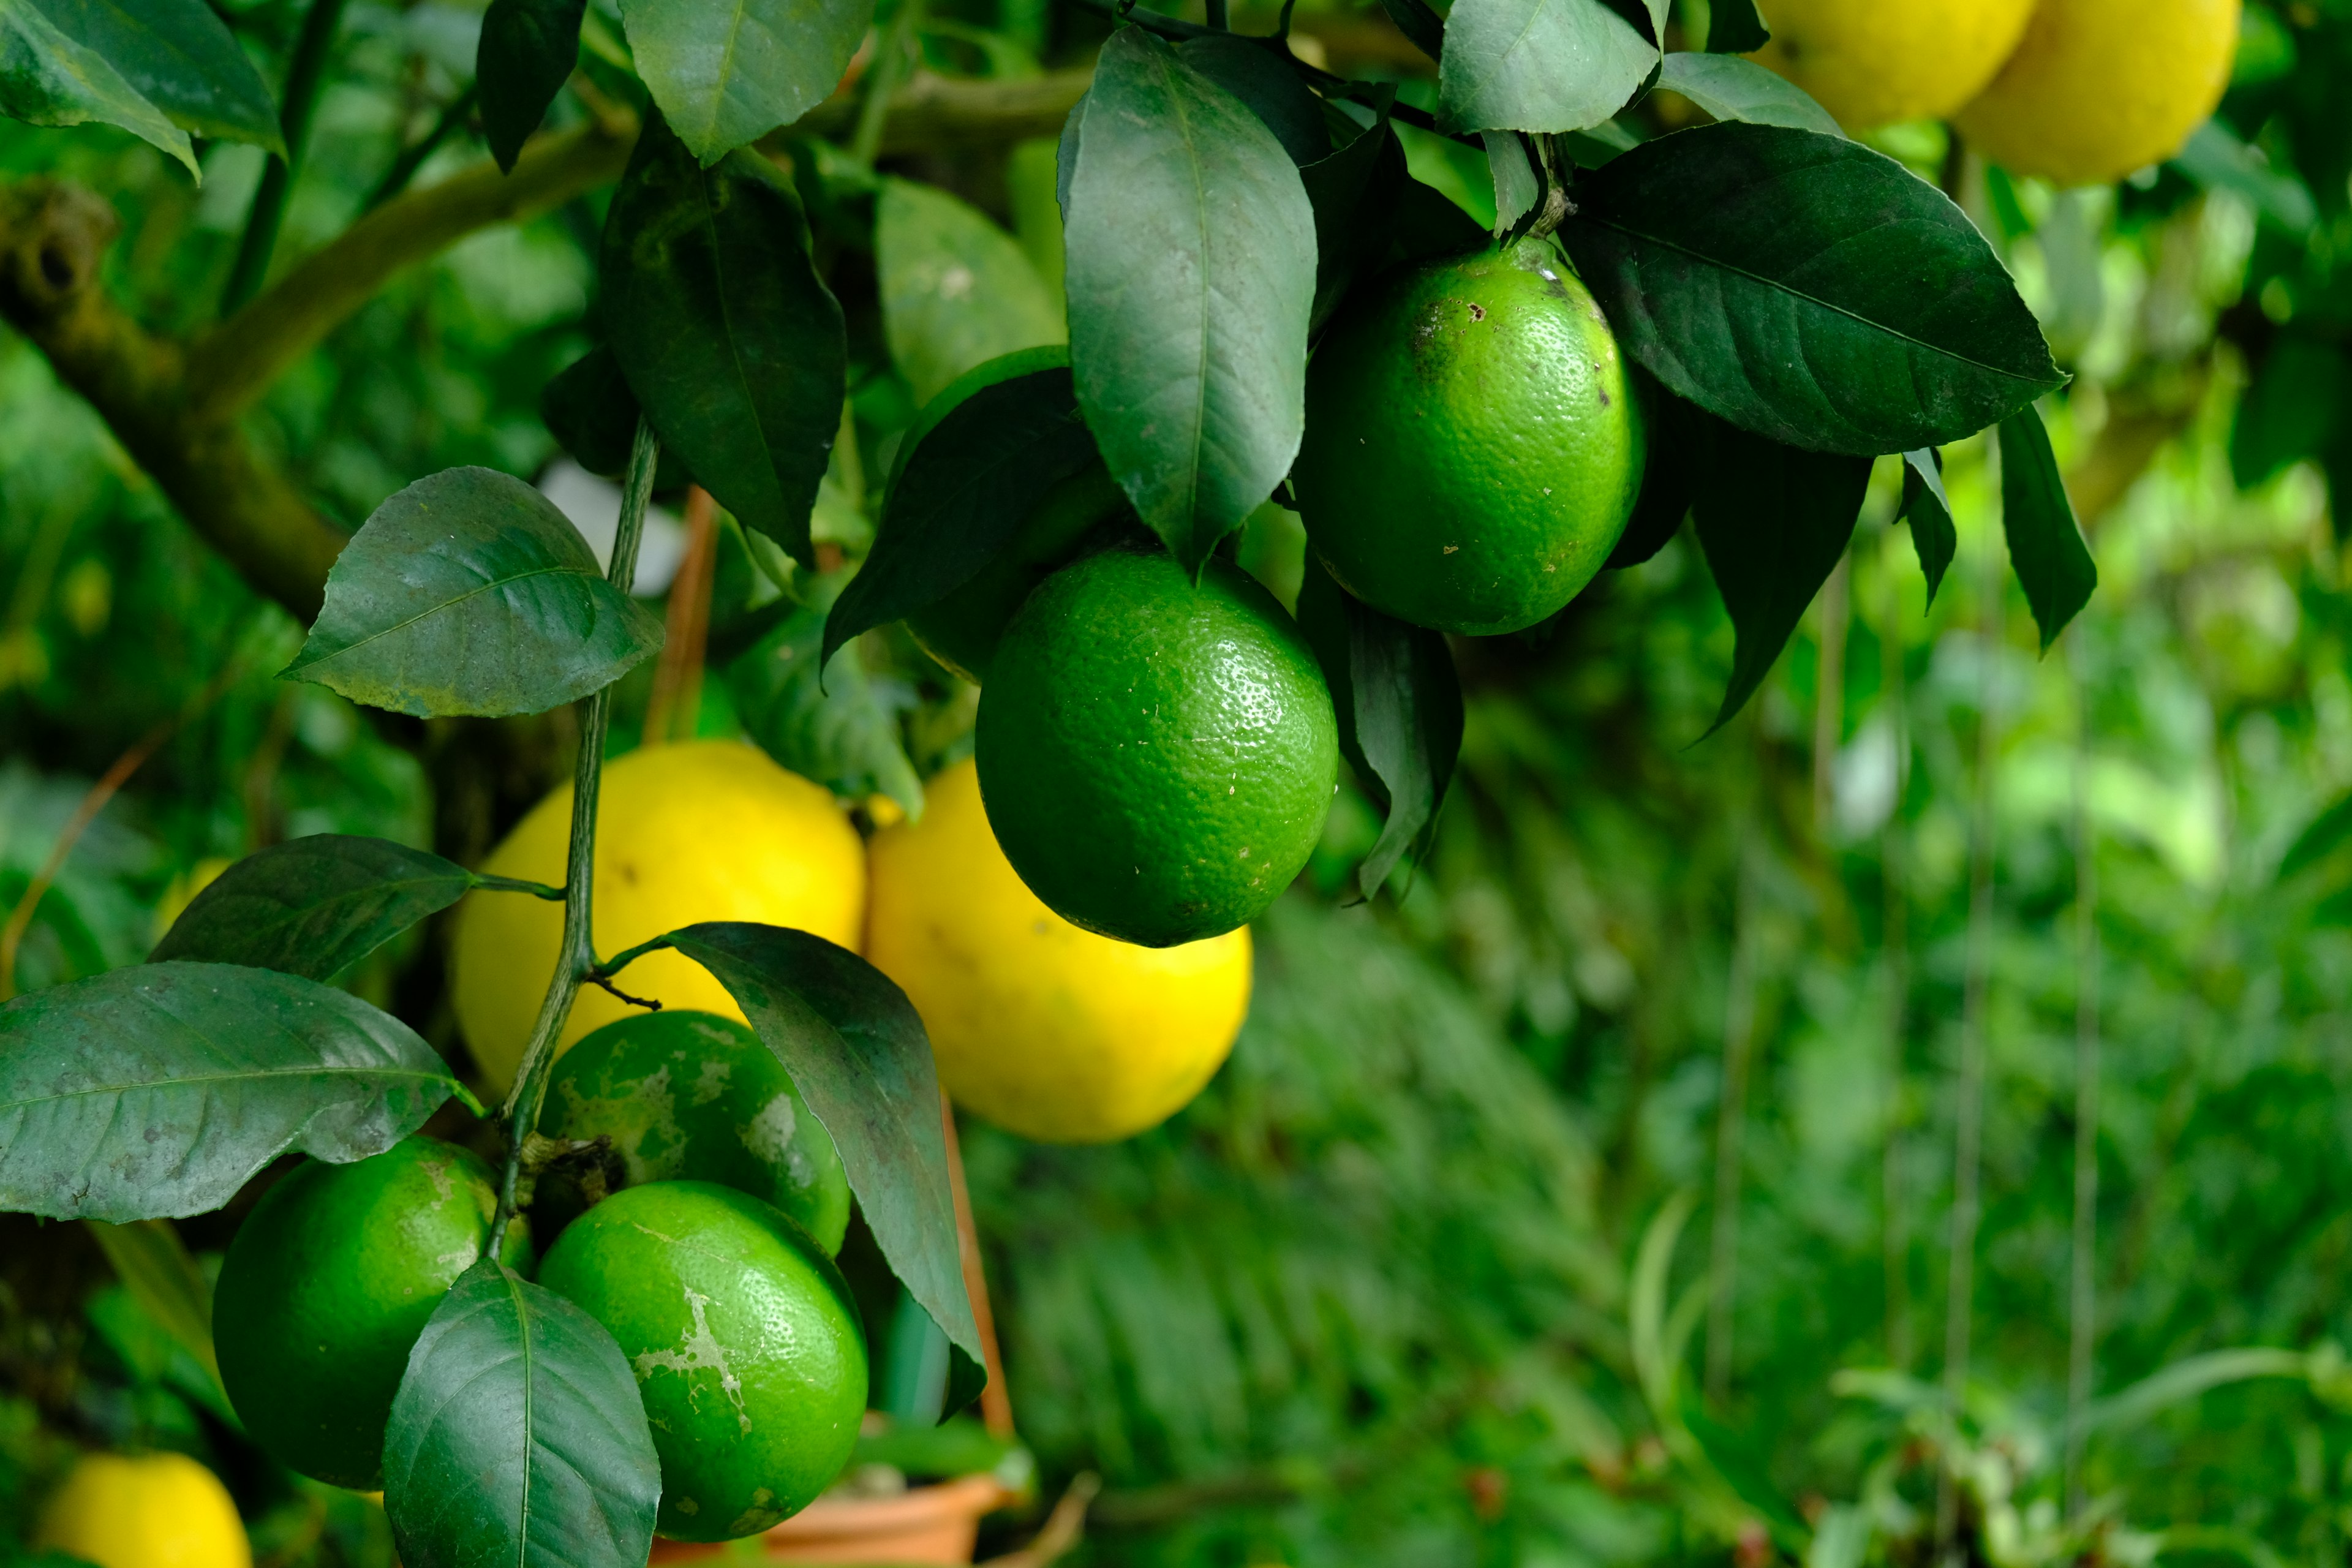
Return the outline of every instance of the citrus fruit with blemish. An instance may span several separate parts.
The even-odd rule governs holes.
[[[1291,479],[1309,542],[1336,581],[1362,601],[1409,623],[1469,636],[1521,630],[1559,611],[1601,570],[1628,521],[1640,489],[1645,453],[1643,421],[1615,340],[1597,303],[1547,243],[1528,240],[1509,248],[1391,271],[1350,299],[1309,363],[1305,437]]]
[[[2012,173],[2072,185],[2105,184],[2173,155],[2218,105],[2231,78],[2241,21],[2241,0],[2040,0],[2019,46],[1984,91],[1960,111],[1956,123],[1975,149]]]
[[[907,629],[920,647],[944,667],[975,684],[982,684],[1003,629],[1030,593],[1050,574],[1074,558],[1095,531],[1132,514],[1126,497],[1103,466],[1098,462],[1050,488],[1005,547],[956,590],[904,619]]]
[[[862,929],[865,900],[864,844],[827,790],[783,769],[753,746],[734,740],[710,740],[646,748],[607,763],[601,789],[593,901],[594,949],[604,957],[699,921],[747,921],[801,929],[854,950]],[[457,1019],[484,1076],[498,1094],[510,1087],[559,952],[562,910],[557,902],[512,892],[477,889],[461,906],[457,922],[453,992]],[[483,863],[487,873],[558,886],[564,880],[572,791],[565,784],[539,804]],[[632,994],[675,1007],[742,1017],[731,996],[708,971],[678,952],[663,950],[635,961],[618,983]],[[600,988],[583,988],[557,1045],[559,1049],[635,1010]]]
[[[411,1349],[450,1285],[481,1257],[497,1203],[492,1173],[465,1148],[414,1134],[379,1155],[345,1165],[307,1161],[269,1188],[241,1224],[228,1249],[215,1289],[213,1334],[223,1385],[251,1437],[276,1458],[314,1479],[361,1490],[380,1489],[384,1426]],[[505,1256],[516,1261],[524,1229],[511,1226]]]
[[[565,1141],[609,1137],[628,1186],[671,1180],[704,1181],[735,1188],[772,1204],[806,1229],[829,1256],[838,1252],[850,1211],[850,1193],[835,1144],[796,1090],[781,1061],[745,1024],[710,1013],[667,1010],[625,1018],[585,1036],[556,1063],[537,1123],[542,1135]]]
[[[966,760],[930,780],[922,818],[888,828],[871,840],[867,958],[904,990],[923,1018],[942,1084],[959,1105],[1025,1137],[1053,1142],[1099,1142],[1126,1137],[1161,1121],[1190,1101],[1223,1064],[1245,1016],[1251,990],[1251,943],[1247,928],[1163,949],[1134,945],[1084,931],[1056,914],[1024,885],[997,844],[982,804],[975,764]]]
[[[1338,750],[1335,715],[1324,677],[1298,628],[1266,590],[1230,563],[1212,557],[1195,583],[1171,556],[1155,547],[1107,549],[1054,574],[1031,595],[1005,631],[979,704],[976,727],[977,777],[995,838],[1023,881],[1050,909],[1088,931],[1150,947],[1171,947],[1228,932],[1259,914],[1293,879],[1317,845],[1335,786]]]
[[[1969,101],[1990,81],[2017,46],[2033,9],[2033,0],[1769,0],[1769,43],[1750,57],[1798,85],[1849,130],[1867,130],[1907,121],[1945,118]]]
[[[850,1458],[865,1406],[868,1372],[862,1327],[846,1282],[806,1232],[774,1206],[730,1187],[699,1182],[661,1182],[624,1189],[574,1222],[548,1251],[538,1282],[577,1304],[613,1334],[635,1374],[663,1470],[658,1531],[676,1540],[726,1541],[761,1531],[803,1508],[830,1484]]]
[[[42,1508],[31,1543],[36,1549],[59,1552],[101,1568],[251,1568],[250,1543],[232,1499],[215,1474],[196,1460],[177,1453],[161,1452],[138,1456],[94,1452],[82,1457]]]

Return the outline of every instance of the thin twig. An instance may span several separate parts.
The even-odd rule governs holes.
[[[1076,1476],[1035,1537],[1025,1546],[1007,1554],[987,1560],[981,1568],[1047,1568],[1076,1546],[1082,1538],[1087,1510],[1101,1489],[1100,1478],[1092,1471],[1085,1471]]]
[[[980,1396],[983,1423],[992,1436],[1007,1441],[1015,1435],[1008,1388],[1004,1384],[1002,1362],[985,1276],[961,1156],[960,1142],[950,1102],[943,1090],[940,1098],[942,1124],[950,1193],[957,1225],[961,1267],[980,1341],[987,1382]]]
[[[649,1011],[659,1012],[664,1005],[659,1000],[641,997],[622,990],[608,977],[591,969],[583,978],[585,983],[594,984],[623,1003]]]
[[[282,100],[281,130],[286,157],[271,161],[264,170],[222,300],[222,315],[234,312],[255,295],[267,276],[285,212],[292,181],[300,165],[315,109],[324,83],[327,62],[347,0],[312,0],[290,62]]]

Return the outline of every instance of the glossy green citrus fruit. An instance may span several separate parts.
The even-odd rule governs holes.
[[[274,1458],[311,1478],[358,1489],[380,1489],[383,1443],[389,1410],[415,1342],[449,1286],[482,1256],[496,1205],[491,1172],[467,1150],[416,1134],[372,1158],[349,1164],[307,1162],[269,1189],[244,1221],[229,1247],[215,1292],[215,1342],[223,1384],[251,1436]]]
[[[805,1506],[829,1485],[850,1458],[866,1400],[868,1363],[857,1310],[844,1279],[805,1232],[773,1206],[731,1188],[701,1182],[658,1182],[621,1191],[573,1223],[549,1250],[538,1282],[579,1305],[613,1334],[635,1373],[661,1463],[663,1489],[656,1529],[675,1540],[726,1541],[764,1531]]]
[[[1547,244],[1529,240],[1516,247],[1391,272],[1349,301],[1309,364],[1305,438],[1291,478],[1310,542],[1336,581],[1362,601],[1412,624],[1467,635],[1495,635],[1530,626],[1565,605],[1601,567],[1626,525],[1641,487],[1645,452],[1643,423],[1619,348],[1597,303]]]
[[[1078,927],[1138,944],[1162,948],[1217,935],[1248,922],[1287,887],[1318,843],[1334,789],[1339,749],[1331,699],[1318,665],[1295,624],[1265,589],[1230,563],[1212,558],[1196,585],[1164,551],[1116,548],[1083,559],[1049,578],[1030,595],[1003,634],[977,715],[977,767],[989,825],[1020,878],[1050,908]]]
[[[630,1186],[667,1180],[705,1181],[735,1188],[772,1204],[809,1231],[829,1256],[838,1251],[847,1224],[851,1195],[834,1141],[799,1096],[781,1062],[749,1026],[709,1012],[667,1010],[616,1021],[585,1037],[556,1062],[538,1122],[541,1134],[561,1140],[611,1139]]]

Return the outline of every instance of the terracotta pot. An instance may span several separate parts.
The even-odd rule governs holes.
[[[821,1500],[762,1536],[766,1557],[772,1562],[844,1565],[866,1564],[919,1565],[971,1563],[980,1518],[1013,1498],[992,1475],[976,1475],[912,1489],[895,1497],[849,1500]],[[718,1555],[720,1546],[656,1541],[651,1561],[656,1563],[682,1563]]]

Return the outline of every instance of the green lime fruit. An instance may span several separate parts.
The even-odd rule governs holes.
[[[1230,563],[1212,558],[1197,584],[1162,551],[1117,548],[1087,557],[1046,579],[1029,597],[1005,631],[977,713],[977,767],[987,816],[1003,851],[1028,887],[1054,910],[1077,926],[1139,945],[1166,947],[1215,936],[1248,922],[1287,887],[1317,845],[1335,788],[1338,752],[1335,715],[1325,679],[1302,634],[1268,592]]]
[[[1512,247],[1391,272],[1349,302],[1318,350],[1308,371],[1305,438],[1291,479],[1310,542],[1336,581],[1367,604],[1415,625],[1471,636],[1522,630],[1559,611],[1600,571],[1632,516],[1646,458],[1643,420],[1614,337],[1594,299],[1545,243],[1527,240]]]
[[[1127,499],[1104,466],[1098,462],[1050,488],[1005,548],[955,591],[906,618],[905,625],[918,645],[941,665],[976,685],[983,684],[1003,631],[1029,594],[1053,572],[1074,559],[1097,529],[1133,515]]]
[[[414,1134],[380,1155],[349,1164],[306,1162],[268,1190],[238,1228],[221,1268],[214,1305],[215,1343],[223,1384],[250,1436],[274,1458],[315,1479],[365,1491],[382,1487],[382,1449],[389,1411],[415,1342],[450,1285],[483,1255],[497,1202],[491,1171],[470,1151]],[[511,1226],[508,1260],[514,1261],[521,1232]]]
[[[866,1403],[869,1371],[858,1312],[845,1279],[810,1237],[776,1207],[732,1188],[702,1182],[659,1182],[620,1191],[572,1224],[549,1250],[538,1283],[576,1303],[613,1334],[635,1373],[663,1472],[657,1531],[678,1541],[717,1542],[762,1531],[807,1505],[832,1482],[852,1455]]]
[[[738,1189],[771,1203],[803,1226],[830,1256],[839,1251],[850,1212],[850,1192],[835,1142],[798,1094],[782,1063],[750,1027],[738,1021],[705,1012],[668,1010],[626,1017],[592,1032],[558,1059],[539,1119],[539,1131],[550,1139],[582,1140],[609,1136],[629,1186],[674,1180],[709,1182]]]

